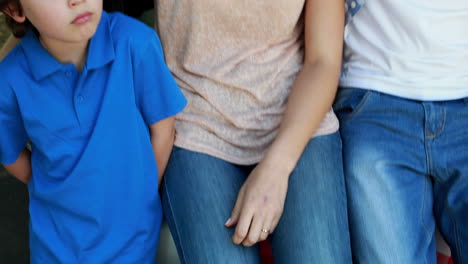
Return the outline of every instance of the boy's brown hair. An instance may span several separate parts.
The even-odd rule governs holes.
[[[29,29],[34,29],[34,28],[27,18],[24,23],[19,23],[12,19],[5,11],[6,10],[14,11],[15,10],[21,14],[23,11],[22,12],[22,7],[19,0],[0,0],[0,10],[3,14],[5,18],[5,21],[7,25],[11,30],[14,36],[18,38],[20,38],[24,36]]]

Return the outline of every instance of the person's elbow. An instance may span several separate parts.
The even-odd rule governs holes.
[[[22,182],[26,184],[27,184],[30,182],[31,178],[31,169],[14,163],[10,165],[3,165],[8,172],[13,176]]]
[[[173,117],[169,117],[154,124],[150,126],[151,140],[152,142],[156,142],[160,144],[162,143],[166,143],[173,144],[175,137],[175,126],[174,128],[175,118]]]
[[[20,154],[16,161],[14,163],[7,165],[3,165],[8,172],[23,183],[28,184],[30,181],[32,173],[31,163],[30,159],[31,155],[31,153],[26,147]]]

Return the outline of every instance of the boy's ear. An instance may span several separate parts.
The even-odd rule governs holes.
[[[14,3],[10,3],[6,8],[2,10],[2,11],[18,23],[22,23],[26,21],[26,17],[25,17],[19,4]]]

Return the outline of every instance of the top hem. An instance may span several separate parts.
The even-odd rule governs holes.
[[[178,134],[177,133],[176,138],[174,145],[178,147],[192,151],[201,153],[209,155],[231,163],[238,165],[253,165],[259,163],[263,158],[266,150],[258,154],[249,156],[246,158],[242,158],[219,150],[212,147],[197,143]],[[319,136],[323,136],[332,134],[338,131],[339,127],[337,126],[331,126],[325,129],[321,129],[316,133],[310,138],[312,139]]]
[[[389,81],[370,79],[365,76],[357,76],[357,78],[341,78],[339,85],[342,87],[358,88],[371,90],[407,99],[423,101],[437,101],[456,100],[468,97],[468,83],[465,88],[461,87],[452,90],[448,89],[449,85],[444,86],[446,87],[428,86],[418,86],[410,84],[405,85],[401,84],[395,84]]]

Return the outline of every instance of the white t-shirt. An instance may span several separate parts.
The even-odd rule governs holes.
[[[468,0],[367,0],[356,15],[348,21],[345,32],[345,46],[343,68],[340,86],[363,88],[377,91],[401,97],[419,100],[448,100],[468,97]]]

